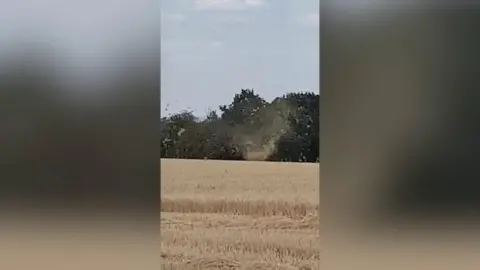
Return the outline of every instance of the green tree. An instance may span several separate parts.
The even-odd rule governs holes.
[[[319,134],[320,130],[319,123],[319,116],[320,98],[318,94],[306,92],[308,93],[289,93],[281,98],[283,99],[277,99],[275,103],[279,104],[283,100],[287,102],[288,106],[283,108],[288,108],[287,117],[289,129],[277,142],[276,152],[269,157],[270,160],[282,160],[308,162],[316,162],[319,158]]]
[[[184,111],[169,117],[163,117],[160,122],[161,146],[161,157],[175,158],[243,160],[251,153],[257,154],[261,151],[268,150],[269,155],[267,160],[278,161],[305,162],[317,162],[319,158],[319,95],[312,93],[289,93],[268,103],[251,89],[242,89],[240,93],[236,94],[230,104],[219,106],[221,113],[220,117],[214,110],[208,112],[207,117],[201,121],[190,112]]]
[[[225,121],[230,125],[248,125],[254,123],[256,119],[257,113],[261,108],[266,106],[268,104],[265,100],[255,93],[253,89],[242,89],[240,93],[235,95],[232,102],[228,105],[224,105],[219,107],[221,112],[221,119]]]

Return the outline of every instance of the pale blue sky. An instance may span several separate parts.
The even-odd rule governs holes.
[[[162,84],[161,95],[162,115],[190,108],[199,116],[204,115],[209,108],[217,109],[219,105],[229,103],[235,94],[243,88],[252,88],[266,99],[270,100],[285,93],[293,91],[319,91],[319,0],[161,0],[161,48]]]

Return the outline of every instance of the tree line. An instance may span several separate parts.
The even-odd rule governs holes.
[[[218,106],[219,113],[215,110],[211,110],[204,119],[200,119],[190,111],[184,111],[165,117],[161,117],[160,126],[161,158],[232,160],[253,160],[303,162],[319,162],[319,123],[320,95],[310,92],[288,93],[269,102],[256,93],[253,89],[242,89],[239,93],[235,94],[230,104]]]

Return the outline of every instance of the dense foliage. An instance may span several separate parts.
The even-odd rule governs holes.
[[[166,117],[162,117],[160,124],[161,158],[206,159],[245,160],[261,160],[299,162],[319,162],[319,118],[320,96],[314,93],[289,93],[268,102],[255,93],[253,89],[242,89],[240,93],[236,94],[230,104],[219,106],[220,115],[215,111],[211,111],[205,119],[200,119],[191,112],[185,111]]]

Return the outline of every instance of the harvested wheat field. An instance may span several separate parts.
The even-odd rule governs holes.
[[[161,161],[161,269],[319,269],[319,164],[259,162],[191,160],[180,160],[166,159]]]

